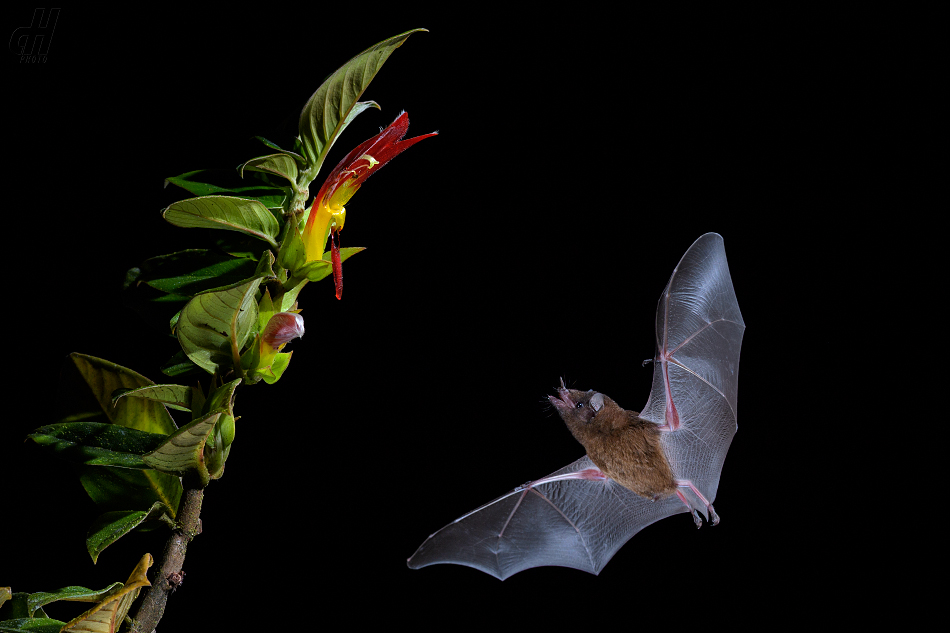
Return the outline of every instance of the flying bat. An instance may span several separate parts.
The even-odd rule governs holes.
[[[680,260],[658,302],[656,321],[656,355],[652,360],[654,371],[650,396],[640,412],[625,410],[603,393],[567,389],[563,383],[549,399],[587,455],[548,476],[523,485],[461,517],[427,538],[407,562],[414,569],[440,563],[452,563],[477,568],[502,580],[525,569],[543,566],[566,566],[598,574],[619,548],[644,527],[674,514],[690,512],[697,527],[702,526],[701,515],[714,526],[720,519],[714,508],[723,462],[737,427],[737,397],[739,358],[744,326],[727,263],[722,237],[712,232],[698,238]]]

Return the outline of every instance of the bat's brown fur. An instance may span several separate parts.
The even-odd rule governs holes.
[[[643,497],[654,499],[667,496],[676,492],[676,483],[670,466],[660,444],[660,432],[656,424],[640,419],[637,412],[624,410],[610,398],[592,391],[585,392],[562,388],[558,390],[561,398],[551,397],[551,401],[574,436],[585,448],[590,459],[610,478]],[[603,404],[596,412],[590,401],[596,395],[602,396]]]

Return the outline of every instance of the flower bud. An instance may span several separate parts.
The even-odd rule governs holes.
[[[262,334],[262,339],[263,343],[273,349],[278,349],[293,339],[298,337],[302,337],[304,333],[304,321],[302,315],[292,312],[282,312],[274,315],[268,322]]]

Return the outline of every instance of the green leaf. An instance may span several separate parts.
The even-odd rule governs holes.
[[[285,353],[277,353],[270,367],[257,371],[266,384],[274,384],[279,380],[289,364],[293,352]]]
[[[105,511],[119,511],[134,508],[148,507],[157,501],[164,503],[174,514],[177,510],[182,492],[182,486],[178,477],[151,469],[147,470],[135,470],[105,466],[84,466],[80,466],[80,481],[86,491],[96,504]]]
[[[250,159],[238,168],[239,175],[243,178],[244,174],[244,170],[256,171],[273,174],[286,179],[290,182],[293,189],[296,190],[296,184],[298,173],[297,161],[292,155],[284,153],[279,153]]]
[[[141,511],[125,511],[107,512],[97,518],[88,531],[86,542],[87,550],[95,564],[99,554],[110,545],[139,526],[146,521],[159,519],[164,517],[170,522],[172,513],[162,502],[155,502],[149,510]]]
[[[212,234],[214,246],[219,250],[233,257],[253,260],[257,260],[259,256],[261,244],[258,240],[243,234],[231,231],[219,231]]]
[[[306,253],[304,244],[300,233],[295,226],[287,226],[283,238],[277,258],[277,264],[283,268],[290,270],[295,270],[305,263]]]
[[[26,601],[27,612],[30,617],[43,606],[58,601],[81,601],[92,602],[100,599],[124,584],[120,582],[116,582],[101,590],[93,590],[78,586],[63,587],[52,592],[37,592],[28,595]]]
[[[316,260],[305,264],[295,271],[294,275],[298,277],[304,277],[310,281],[319,281],[331,274],[332,270],[332,266],[330,262],[322,260]]]
[[[310,98],[301,112],[298,127],[304,155],[312,167],[310,177],[314,178],[322,165],[324,158],[338,136],[357,114],[369,107],[379,107],[373,102],[359,103],[359,98],[390,55],[413,33],[424,29],[414,29],[380,42],[352,58],[326,79]]]
[[[161,370],[163,374],[172,378],[195,373],[200,373],[198,366],[189,359],[183,350],[178,350],[171,358],[162,365]]]
[[[62,621],[46,617],[39,617],[37,618],[17,618],[6,620],[0,622],[0,632],[5,633],[60,633],[63,627],[66,623]]]
[[[63,390],[59,400],[70,405],[63,422],[100,417],[104,414],[107,419],[114,424],[151,433],[172,434],[177,428],[169,413],[161,403],[143,399],[123,399],[113,406],[112,395],[118,389],[133,389],[153,385],[152,381],[129,369],[99,358],[73,352],[69,358],[63,378]]]
[[[197,170],[167,178],[164,185],[173,184],[182,188],[196,196],[219,195],[233,195],[244,198],[261,200],[267,206],[271,206],[263,199],[277,197],[277,205],[284,194],[280,188],[260,182],[245,182],[240,180],[233,170],[227,170]]]
[[[227,383],[216,389],[209,395],[205,405],[205,413],[220,411],[233,416],[233,402],[237,386],[243,381],[239,378]]]
[[[175,203],[163,210],[163,217],[173,225],[186,228],[204,228],[230,230],[246,234],[262,240],[276,249],[278,245],[276,239],[280,229],[278,222],[267,208],[260,201],[228,196],[213,195],[183,200]]]
[[[181,299],[185,300],[201,292],[232,285],[251,278],[259,263],[253,259],[232,256],[207,249],[190,249],[150,258],[143,263],[137,281],[143,282],[156,289]]]
[[[161,472],[182,475],[193,473],[197,475],[202,485],[206,485],[210,480],[208,469],[205,464],[204,453],[205,445],[219,418],[223,413],[215,412],[198,419],[184,426],[164,443],[154,451],[144,456],[143,460],[151,467]]]
[[[299,277],[306,277],[309,281],[314,282],[319,281],[328,276],[332,273],[332,268],[330,252],[328,251],[324,253],[322,260],[315,260],[304,265],[294,272],[294,276]],[[345,247],[340,249],[340,258],[341,264],[352,256],[361,251],[365,250],[365,247]]]
[[[266,280],[276,280],[277,278],[273,268],[276,259],[272,251],[266,249],[258,260],[257,267],[255,271],[254,277],[262,277]]]
[[[239,378],[223,385],[212,392],[205,404],[205,410],[209,412],[220,412],[221,414],[214,432],[208,440],[213,440],[214,449],[207,462],[210,475],[212,479],[220,478],[223,473],[225,462],[229,454],[230,448],[235,436],[235,419],[233,415],[233,406],[236,388],[243,380]],[[206,448],[206,456],[208,452]]]
[[[158,384],[125,391],[113,396],[113,405],[122,397],[130,397],[143,398],[160,402],[171,408],[183,411],[191,411],[192,387],[175,384]]]
[[[168,439],[168,435],[149,433],[112,424],[92,422],[75,422],[49,425],[40,428],[27,436],[38,444],[50,450],[57,456],[74,463],[90,465],[113,466],[136,469],[145,469],[150,468],[142,460],[141,456],[154,450]]]
[[[275,143],[261,136],[252,137],[258,140],[266,146],[279,152],[289,155],[295,159],[300,167],[306,167],[306,159],[297,153],[282,149]]]
[[[147,570],[154,563],[151,555],[146,553],[136,566],[129,578],[121,587],[109,592],[101,598],[97,604],[87,611],[64,625],[63,631],[72,632],[116,633],[123,622],[131,605],[137,598],[142,587],[150,585],[147,575]]]
[[[258,305],[258,332],[263,332],[270,320],[277,311],[274,306],[269,290],[265,287]]]
[[[230,288],[196,295],[181,311],[176,330],[181,347],[190,360],[210,373],[240,365],[240,351],[257,325],[257,305],[255,294],[263,277]]]

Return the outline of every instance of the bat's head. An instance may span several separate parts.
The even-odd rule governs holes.
[[[557,390],[557,396],[548,396],[549,400],[569,427],[575,424],[590,424],[591,420],[605,407],[610,399],[602,394],[592,390],[582,391],[565,388],[562,378],[561,385]]]
[[[566,388],[562,380],[556,396],[548,396],[550,401],[577,440],[588,449],[588,440],[610,429],[622,428],[628,421],[628,414],[615,402],[604,394],[591,390],[585,392]]]

